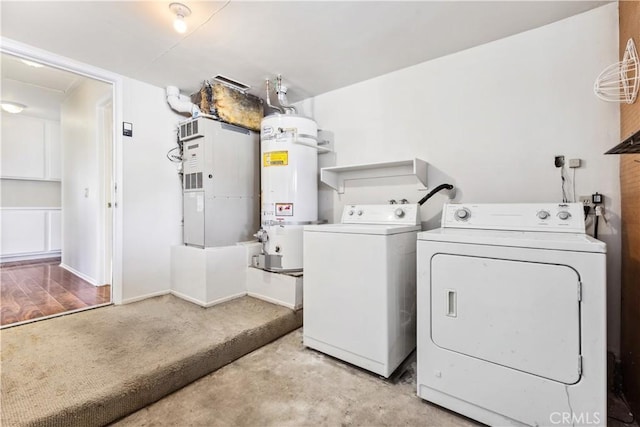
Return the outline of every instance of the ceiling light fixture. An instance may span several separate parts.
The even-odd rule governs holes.
[[[173,23],[174,29],[179,33],[185,33],[187,29],[187,24],[183,19],[191,14],[191,10],[187,6],[183,4],[174,2],[169,5],[171,11],[177,15]]]
[[[41,68],[45,66],[44,65],[39,63],[24,59],[21,59],[21,62],[31,67],[37,68]]]
[[[9,113],[16,114],[17,114],[23,111],[26,107],[25,105],[18,103],[5,101],[1,101],[0,103],[0,107],[5,111]]]

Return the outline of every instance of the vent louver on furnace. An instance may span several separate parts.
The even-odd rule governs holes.
[[[186,174],[184,181],[184,190],[199,189],[203,188],[203,172],[198,172],[196,173]]]
[[[180,141],[184,141],[192,139],[203,136],[203,134],[199,133],[198,122],[198,118],[190,121],[182,123],[180,126]]]
[[[638,131],[605,153],[606,154],[640,154],[640,131]]]

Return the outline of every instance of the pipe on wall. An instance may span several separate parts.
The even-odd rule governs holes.
[[[201,111],[199,107],[191,102],[190,98],[184,95],[180,94],[179,88],[172,86],[167,86],[166,89],[167,101],[171,108],[176,111],[182,113],[188,113],[195,117],[200,115]]]

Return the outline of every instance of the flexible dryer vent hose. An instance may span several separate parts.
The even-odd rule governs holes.
[[[422,205],[434,195],[440,191],[445,189],[450,190],[454,189],[454,186],[450,184],[441,184],[435,188],[431,191],[418,202],[420,206]]]

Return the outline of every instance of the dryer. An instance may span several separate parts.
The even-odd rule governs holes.
[[[422,398],[490,425],[606,425],[606,245],[585,234],[582,204],[568,204],[449,204],[444,207],[441,228],[419,233],[417,247],[417,393]]]

